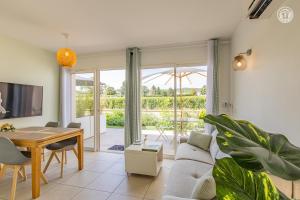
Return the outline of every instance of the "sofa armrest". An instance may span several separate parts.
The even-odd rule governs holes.
[[[186,136],[180,136],[180,144],[185,143],[187,143],[188,139],[188,137]]]
[[[163,196],[163,199],[161,200],[193,200],[189,198],[184,198],[178,197],[167,195],[168,196]]]

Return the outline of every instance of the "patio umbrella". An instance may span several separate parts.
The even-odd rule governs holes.
[[[180,68],[176,68],[176,73],[174,73],[174,69],[170,69],[147,75],[142,77],[142,78],[145,82],[143,83],[146,83],[162,77],[166,77],[167,79],[165,83],[166,84],[170,82],[170,81],[174,79],[174,77],[178,78],[179,82],[179,88],[180,106],[180,124],[181,130],[182,132],[183,124],[183,98],[182,100],[183,91],[182,84],[184,79],[185,79],[190,83],[192,83],[189,77],[195,74],[203,77],[207,77],[207,70],[202,67],[203,68],[187,67],[182,67]]]

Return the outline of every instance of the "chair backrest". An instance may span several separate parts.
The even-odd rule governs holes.
[[[44,126],[47,127],[58,127],[58,122],[49,122]]]
[[[76,123],[72,122],[68,124],[67,128],[80,128],[81,127],[81,123]]]
[[[13,143],[11,140],[5,137],[0,137],[0,163],[6,164],[9,165],[21,165],[29,161],[29,158],[25,157],[18,149]]]

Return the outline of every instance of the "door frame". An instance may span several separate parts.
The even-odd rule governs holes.
[[[96,152],[100,150],[100,105],[99,101],[100,87],[99,73],[96,72],[100,71],[96,69],[94,70],[72,70],[70,71],[71,77],[71,97],[71,108],[70,117],[73,121],[74,120],[74,116],[73,115],[76,111],[74,93],[74,84],[73,75],[76,74],[92,73],[94,76],[94,109],[94,116],[93,114],[94,120],[94,143],[93,147],[85,147],[84,149],[89,151],[93,151]]]

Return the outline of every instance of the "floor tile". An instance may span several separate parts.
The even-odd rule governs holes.
[[[108,199],[108,198],[111,194],[111,193],[100,191],[84,189],[82,191],[75,196],[72,200],[104,200]]]
[[[80,187],[84,187],[88,185],[94,181],[100,174],[92,172],[86,171],[81,171],[77,173],[66,179],[59,180],[58,182],[65,185],[75,186]]]
[[[115,161],[116,162],[121,159],[124,155],[125,154],[117,154],[113,153],[99,152],[101,153],[95,152],[89,152],[85,154],[85,159],[92,160],[94,161],[97,160]]]
[[[106,160],[97,160],[99,161],[89,162],[89,163],[85,165],[84,170],[95,172],[102,173],[109,169],[111,167],[112,167],[115,162],[114,161]]]
[[[125,171],[125,162],[118,162],[114,164],[111,168],[107,170],[107,173],[114,174],[118,175],[127,176],[127,173]]]
[[[115,192],[115,193],[119,194],[123,194],[132,196],[137,197],[144,197],[149,186],[153,179],[152,177],[144,176],[131,175],[127,177],[126,177],[120,185]]]
[[[126,195],[116,194],[114,194],[110,196],[108,200],[141,200],[144,198],[140,198]]]
[[[153,180],[148,189],[145,196],[146,199],[157,200],[161,199],[164,193],[166,187],[166,183],[169,175],[170,169],[166,168],[162,168],[158,176]]]
[[[23,181],[23,182],[18,181],[17,185],[16,200],[31,200],[32,198],[31,190],[32,188],[31,179],[27,179],[27,181]],[[11,177],[10,180],[7,181],[6,184],[1,186],[0,189],[0,199],[9,199],[11,187]],[[44,193],[55,187],[56,185],[55,183],[43,184],[42,182],[41,187],[41,193]]]
[[[86,188],[91,189],[105,191],[110,192],[114,192],[116,189],[124,179],[124,176],[117,175],[111,174],[106,174],[108,173],[104,174],[103,174],[96,178],[92,183],[87,186],[86,187]]]
[[[57,185],[48,191],[42,194],[39,200],[70,200],[76,196],[78,194],[79,194],[82,189],[77,187],[70,186],[57,184]]]
[[[60,164],[54,159],[46,173],[49,184],[41,184],[41,197],[37,200],[66,200],[73,199],[77,200],[81,199],[118,200],[160,200],[162,196],[166,182],[168,174],[174,162],[173,160],[164,160],[163,167],[158,177],[154,177],[134,175],[127,176],[125,169],[124,154],[118,154],[103,152],[85,152],[84,170],[78,172],[76,157],[70,152],[68,152],[68,161],[66,165],[64,165],[64,174],[63,178],[60,178]],[[17,186],[16,200],[31,200],[31,168],[29,165],[26,169],[28,178],[26,182],[19,182]],[[11,184],[11,174],[10,170],[5,177],[0,180],[0,200],[8,200]],[[44,168],[49,155],[47,154],[44,162],[41,163]]]

